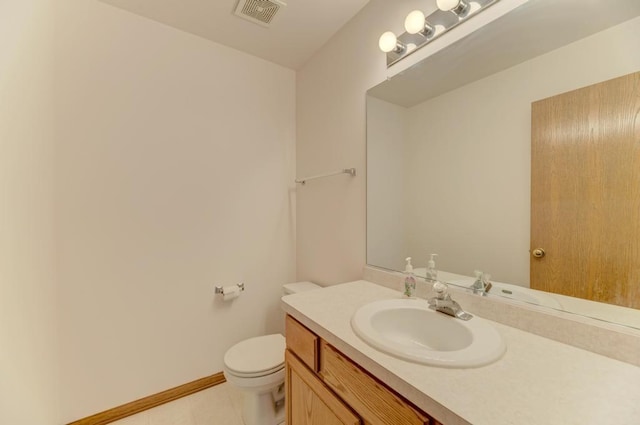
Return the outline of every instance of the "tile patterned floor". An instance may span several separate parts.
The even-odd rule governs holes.
[[[241,404],[241,394],[226,382],[208,389],[140,413],[112,423],[112,425],[243,425],[240,412]]]

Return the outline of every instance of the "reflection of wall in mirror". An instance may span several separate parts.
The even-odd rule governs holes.
[[[405,120],[405,108],[371,97],[367,99],[368,168],[369,172],[367,176],[368,188],[376,188],[367,192],[367,210],[376,211],[376,215],[370,215],[367,221],[368,234],[367,251],[367,257],[372,259],[387,258],[392,260],[388,267],[401,271],[404,267],[404,256],[395,254],[403,252],[406,233],[404,215],[405,204],[403,189],[403,149],[401,145],[405,138],[406,125]]]
[[[396,269],[404,257],[411,255],[416,266],[424,265],[430,252],[440,253],[438,265],[443,270],[471,276],[475,268],[487,271],[497,280],[529,286],[530,140],[530,109],[533,101],[640,70],[640,55],[636,54],[633,40],[640,40],[640,17],[624,23],[445,94],[408,109],[405,118],[407,125],[403,166],[392,168],[403,174],[399,176],[387,175],[388,182],[401,181],[396,191],[403,191],[406,214],[400,219],[392,214],[382,217],[375,208],[368,211],[368,264]],[[399,220],[405,223],[404,248],[394,253],[389,249],[386,257],[379,251],[375,257],[371,245],[382,227],[397,228]],[[374,173],[374,161],[380,161],[369,152],[369,173]],[[369,197],[377,189],[369,182]],[[385,193],[393,192],[393,188],[386,187]]]

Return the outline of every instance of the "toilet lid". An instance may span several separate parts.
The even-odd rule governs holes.
[[[269,374],[282,368],[284,363],[284,353],[286,346],[285,338],[280,334],[269,335],[252,338],[242,341],[230,348],[225,354],[224,359],[224,363],[229,371],[240,376],[252,376]]]

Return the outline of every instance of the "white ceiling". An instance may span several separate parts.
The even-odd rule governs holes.
[[[233,13],[239,0],[100,0],[104,2],[131,12],[248,53],[292,69],[298,69],[344,25],[367,4],[370,0],[285,0],[288,5],[280,10],[268,29],[238,17]]]

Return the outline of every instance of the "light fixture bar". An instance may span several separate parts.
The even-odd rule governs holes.
[[[408,30],[394,39],[390,39],[392,34],[386,33],[387,42],[383,50],[383,41],[384,33],[381,39],[380,48],[385,53],[388,68],[419,49],[501,0],[437,0],[438,9],[426,17],[421,11],[414,11],[410,13],[405,21],[405,29]],[[410,50],[407,46],[411,46]]]

